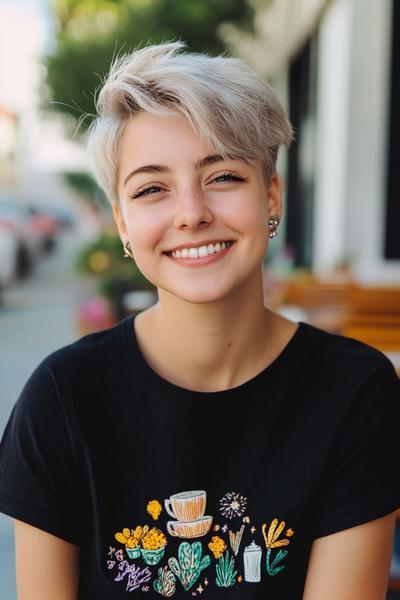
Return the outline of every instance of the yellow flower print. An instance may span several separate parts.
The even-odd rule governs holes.
[[[157,520],[159,516],[162,511],[162,507],[159,501],[157,500],[152,500],[148,503],[146,511],[151,515],[154,520]]]
[[[138,547],[142,536],[146,534],[149,529],[147,525],[142,528],[141,526],[137,526],[134,531],[127,528],[124,528],[122,532],[123,533],[119,532],[115,534],[115,539],[126,546],[126,548],[133,548]]]
[[[157,528],[153,527],[141,538],[141,542],[143,549],[150,550],[155,550],[159,549],[163,547],[167,544],[167,540],[163,532]]]
[[[279,520],[275,518],[271,523],[267,536],[266,533],[266,526],[265,522],[262,526],[262,530],[266,545],[268,549],[276,548],[289,545],[290,540],[284,539],[278,540],[279,536],[282,532],[285,526],[285,521],[283,521],[278,525]]]
[[[226,544],[223,539],[218,536],[213,536],[211,541],[208,545],[209,548],[212,552],[215,558],[217,559],[222,555],[226,548]]]

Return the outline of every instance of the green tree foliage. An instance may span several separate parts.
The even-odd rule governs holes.
[[[54,0],[54,6],[59,28],[55,49],[47,59],[47,83],[50,90],[52,108],[72,115],[77,122],[83,115],[93,115],[95,93],[115,56],[143,45],[181,39],[188,43],[188,50],[194,52],[204,51],[210,54],[218,54],[227,50],[217,33],[220,23],[231,22],[251,31],[253,24],[253,10],[246,0]],[[90,124],[91,118],[82,119],[84,128]]]

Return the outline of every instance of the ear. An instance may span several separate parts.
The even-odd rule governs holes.
[[[270,180],[269,186],[267,191],[268,201],[268,217],[275,216],[275,215],[281,217],[282,211],[282,183],[280,178],[278,174],[274,172]]]
[[[117,203],[113,202],[112,205],[112,209],[114,218],[118,231],[120,237],[123,244],[127,241],[127,233],[126,226],[122,212],[120,207]]]

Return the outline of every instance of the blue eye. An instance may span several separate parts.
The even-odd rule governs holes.
[[[150,187],[146,188],[145,189],[138,192],[136,192],[130,195],[130,198],[137,198],[141,196],[150,194],[155,193],[161,189],[157,186],[148,186]]]

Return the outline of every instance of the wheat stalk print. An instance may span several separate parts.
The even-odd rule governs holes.
[[[246,526],[242,525],[239,531],[235,533],[230,530],[229,531],[229,535],[231,547],[235,555],[236,556],[237,556],[245,527]]]

